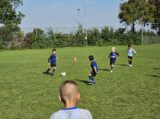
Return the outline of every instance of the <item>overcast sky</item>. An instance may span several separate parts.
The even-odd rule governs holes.
[[[87,27],[96,27],[105,26],[103,25],[111,26],[115,28],[122,26],[119,21],[118,16],[119,10],[119,6],[121,2],[121,0],[23,0],[23,5],[18,9],[21,11],[25,14],[25,18],[23,20],[21,25],[20,25],[22,29],[26,31],[27,30],[32,29],[35,27],[46,28],[50,26],[53,27],[75,27],[77,26],[77,22],[80,21],[84,25],[86,20]],[[79,8],[80,9],[79,14],[79,18],[77,9]]]

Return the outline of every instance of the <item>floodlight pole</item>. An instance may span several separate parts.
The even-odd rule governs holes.
[[[78,16],[77,20],[78,28],[80,24],[80,8],[77,9],[77,15],[78,13],[77,18]]]
[[[144,25],[143,21],[138,22],[141,24],[141,45],[143,45],[143,41],[144,41],[143,37],[144,35],[143,34],[144,30],[143,32],[144,28],[143,30]]]
[[[142,46],[144,41],[143,32],[143,28],[142,26],[141,33],[141,44]]]
[[[88,45],[88,39],[87,26],[87,0],[84,0],[85,3],[84,4],[85,17],[85,37],[86,45]]]

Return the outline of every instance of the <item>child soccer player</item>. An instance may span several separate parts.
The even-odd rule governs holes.
[[[78,89],[77,83],[74,81],[68,80],[64,82],[63,82],[59,89],[60,93],[59,100],[64,104],[64,108],[56,112],[51,115],[50,119],[92,119],[91,113],[87,110],[83,109],[81,109],[76,106],[78,101],[80,100],[80,93]]]
[[[132,67],[132,65],[133,53],[137,54],[136,53],[136,52],[131,46],[131,44],[129,44],[128,47],[128,59],[129,67]]]
[[[110,68],[111,66],[110,72],[112,73],[113,72],[113,68],[115,64],[117,56],[119,56],[119,53],[117,53],[115,47],[112,47],[112,51],[111,51],[109,56],[110,60]]]
[[[52,68],[52,73],[51,74],[53,77],[56,69],[56,49],[54,47],[52,50],[52,53],[48,59],[49,68],[46,70],[47,71],[42,73],[49,74],[49,72]]]
[[[91,55],[88,57],[90,62],[91,62],[91,68],[92,70],[89,74],[89,79],[88,84],[91,84],[89,85],[94,84],[95,84],[94,76],[95,77],[97,75],[98,71],[98,66],[95,60],[94,61],[94,57],[95,56]]]

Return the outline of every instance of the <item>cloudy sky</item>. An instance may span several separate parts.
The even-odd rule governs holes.
[[[87,27],[100,27],[105,25],[114,27],[115,28],[122,26],[119,22],[118,15],[119,10],[119,6],[121,2],[121,0],[23,0],[23,5],[18,9],[21,11],[25,14],[25,18],[23,20],[21,25],[20,25],[23,30],[27,30],[32,29],[35,27],[46,28],[50,26],[53,27],[76,27],[78,21],[82,23],[83,24],[87,23]],[[78,12],[77,8],[81,10]]]

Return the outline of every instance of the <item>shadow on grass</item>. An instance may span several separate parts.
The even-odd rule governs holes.
[[[50,73],[47,73],[43,72],[43,75],[52,76],[52,73],[48,72]]]
[[[87,85],[89,85],[88,82],[89,81],[84,80],[74,79],[77,81],[83,83]]]
[[[128,64],[115,64],[117,65],[126,67],[127,66],[128,68]]]
[[[160,70],[160,68],[152,68],[155,70]]]
[[[108,71],[109,73],[110,69],[104,68],[99,68],[99,70],[104,71]]]
[[[156,78],[160,78],[160,76],[156,75],[145,75],[148,76]]]

